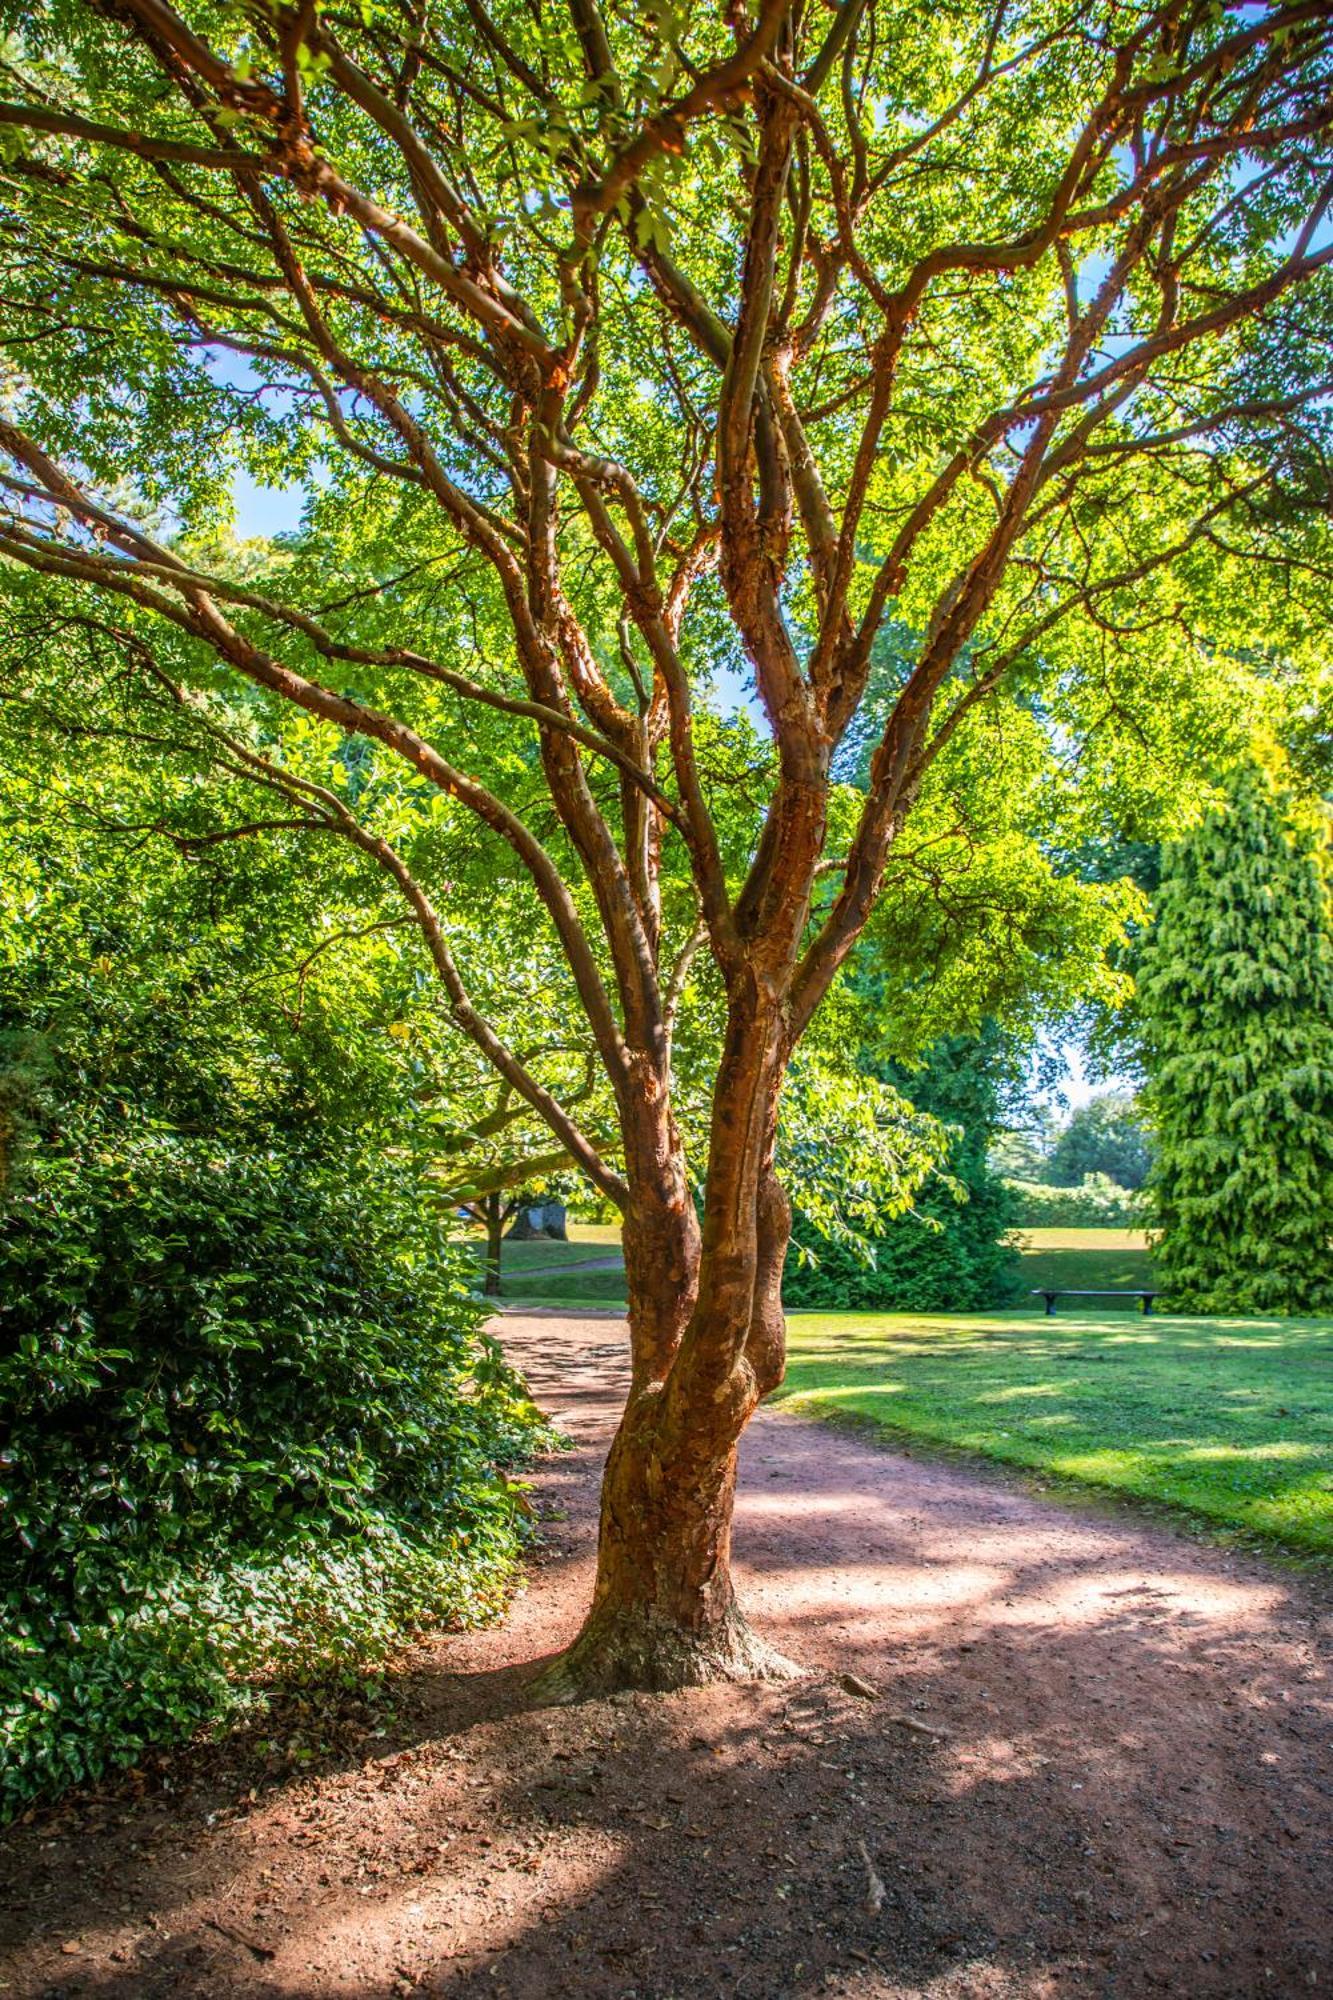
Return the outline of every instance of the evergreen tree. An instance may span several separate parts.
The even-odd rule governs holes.
[[[1156,1264],[1169,1299],[1179,1309],[1212,1313],[1315,1312],[1333,1310],[1333,962],[1322,881],[1308,840],[1293,829],[1265,773],[1252,767],[1235,777],[1226,804],[1166,855],[1155,924],[1145,945],[1139,983],[1149,1082],[1147,1099],[1159,1146],[1149,1188],[1159,1234]]]

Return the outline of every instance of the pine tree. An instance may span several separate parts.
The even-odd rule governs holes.
[[[1146,1098],[1157,1136],[1158,1158],[1148,1186],[1158,1233],[1155,1261],[1170,1303],[1180,1310],[1211,1313],[1307,1313],[1333,1310],[1333,961],[1322,882],[1309,840],[1294,829],[1266,773],[1252,766],[1233,779],[1226,804],[1167,854],[1154,926],[1145,944],[1139,984],[1150,1083]]]

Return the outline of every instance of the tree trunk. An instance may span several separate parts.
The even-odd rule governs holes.
[[[790,1206],[770,1167],[764,1165],[754,1206],[748,1256],[754,1276],[747,1317],[740,1325],[709,1324],[695,1305],[700,1256],[692,1205],[673,1233],[661,1209],[627,1220],[625,1243],[635,1371],[629,1400],[611,1447],[603,1477],[596,1584],[590,1613],[576,1641],[537,1681],[538,1692],[554,1702],[627,1688],[659,1691],[720,1681],[791,1678],[801,1671],[752,1631],[738,1606],[729,1565],[739,1439],[759,1400],[782,1380],[785,1343],[780,1301],[782,1267],[790,1228]]]
[[[715,1682],[794,1677],[798,1670],[751,1630],[737,1604],[729,1563],[739,1427],[730,1410],[679,1434],[665,1389],[657,1386],[632,1399],[613,1442],[603,1477],[597,1575],[591,1611],[576,1641],[541,1677],[538,1686],[550,1701],[572,1700],[625,1688],[660,1691]]]

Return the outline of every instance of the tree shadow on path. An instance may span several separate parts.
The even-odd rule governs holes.
[[[285,1778],[235,1807],[243,1776],[104,1808],[117,1822],[90,1832],[87,1806],[16,1829],[7,1840],[11,1994],[59,1996],[286,1995],[593,1996],[593,2000],[831,1995],[1009,2000],[1072,1996],[1317,1994],[1333,1955],[1327,1589],[1121,1513],[1079,1513],[958,1466],[927,1462],[773,1412],[747,1439],[736,1541],[747,1605],[768,1636],[816,1669],[796,1686],[618,1698],[560,1712],[527,1706],[529,1664],[570,1638],[589,1589],[598,1466],[618,1403],[620,1345],[605,1322],[506,1321],[505,1337],[577,1442],[538,1471],[542,1556],[504,1629],[436,1640],[403,1663],[394,1730],[320,1774]],[[164,1782],[191,1783],[189,1756],[168,1761]]]

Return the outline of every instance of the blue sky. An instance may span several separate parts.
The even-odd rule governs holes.
[[[299,526],[306,490],[300,485],[287,488],[260,486],[242,469],[233,476],[233,491],[236,507],[236,534],[243,539],[266,537],[292,531]]]

